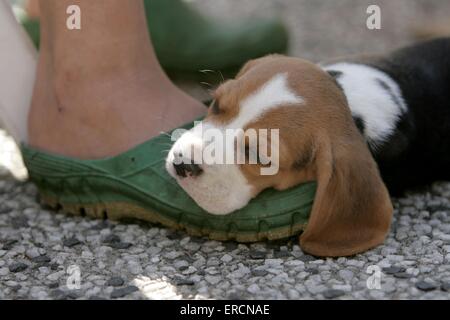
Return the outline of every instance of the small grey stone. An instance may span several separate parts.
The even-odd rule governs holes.
[[[197,275],[201,276],[205,276],[206,274],[207,273],[203,270],[199,270],[197,273]]]
[[[450,253],[448,254],[446,254],[445,259],[446,262],[450,263]]]
[[[187,269],[182,272],[182,273],[187,275],[192,274],[197,272],[197,268],[193,267],[194,266],[189,266]]]
[[[233,251],[237,249],[238,248],[238,244],[235,242],[227,242],[223,244],[223,245],[227,251]]]
[[[38,248],[33,247],[35,248],[31,248],[27,250],[25,254],[29,259],[33,259],[41,255],[38,249]]]
[[[11,224],[13,227],[14,228],[18,229],[23,228],[27,228],[29,227],[28,220],[25,216],[20,216],[18,217],[14,217],[16,218],[12,219]]]
[[[257,294],[261,291],[260,287],[256,284],[251,284],[247,289],[248,292],[252,294]]]
[[[381,270],[386,274],[391,275],[393,275],[399,273],[405,272],[406,270],[406,268],[398,266],[392,266],[390,267],[386,267]]]
[[[57,290],[53,290],[50,295],[55,299],[57,300],[61,300],[65,299],[66,295],[66,294],[63,290],[59,289],[55,289]]]
[[[175,268],[181,271],[186,270],[188,268],[189,264],[186,260],[178,260],[174,262],[173,265]]]
[[[0,204],[0,214],[7,214],[9,213],[14,209],[4,204]]]
[[[242,295],[240,293],[236,292],[233,292],[228,295],[228,300],[243,300]]]
[[[209,267],[209,268],[204,269],[204,272],[209,274],[212,275],[216,275],[220,273],[219,269],[218,271],[217,268],[213,267]]]
[[[20,262],[14,262],[16,263],[12,263],[9,267],[9,271],[13,273],[16,273],[21,272],[27,269],[28,267],[28,265]]]
[[[10,239],[12,240],[7,240],[4,244],[2,248],[2,249],[7,251],[11,250],[18,241],[19,240],[14,239]]]
[[[212,257],[208,259],[207,263],[206,263],[208,267],[213,266],[218,266],[222,263],[221,262],[217,257]],[[197,263],[192,264],[197,267],[198,267]],[[203,266],[203,263],[202,264]]]
[[[305,263],[299,260],[292,260],[285,262],[285,264],[284,265],[288,267],[293,267],[295,268],[304,267]]]
[[[349,266],[360,268],[362,268],[364,266],[365,262],[363,261],[358,260],[354,259],[349,259],[351,260],[347,260],[346,264]]]
[[[123,286],[125,281],[120,277],[112,277],[107,281],[105,285],[107,286],[118,287]]]
[[[197,259],[195,259],[188,255],[183,255],[183,256],[179,258],[182,259],[190,263],[194,263],[196,261],[204,259],[201,255],[198,254],[197,257]]]
[[[386,294],[382,291],[378,290],[370,290],[369,292],[369,296],[373,299],[379,300],[384,299],[385,295]]]
[[[298,259],[306,263],[307,262],[311,262],[317,260],[317,259],[312,256],[308,255],[304,255],[298,258]]]
[[[242,266],[230,274],[231,277],[234,278],[242,278],[244,277],[251,272],[249,268]]]
[[[341,278],[347,282],[350,282],[354,277],[354,273],[352,271],[344,269],[345,270],[340,270],[338,273]]]
[[[447,244],[450,244],[450,234],[441,234],[437,235],[438,239],[442,240],[443,241]]]
[[[138,275],[142,273],[143,271],[142,266],[138,263],[135,261],[129,261],[128,266],[128,271],[134,275]]]
[[[397,290],[396,286],[395,286],[391,284],[383,284],[381,288],[383,292],[388,293],[393,293]]]
[[[118,236],[114,234],[110,234],[106,236],[103,240],[104,243],[108,243],[121,242],[120,236],[119,238]]]
[[[324,292],[323,291],[323,296],[327,299],[334,299],[342,296],[346,294],[345,292],[341,290],[331,289]]]
[[[41,255],[43,256],[38,256],[32,259],[33,262],[36,263],[42,264],[44,263],[48,263],[52,260],[46,255]]]
[[[291,289],[289,289],[287,294],[289,299],[292,300],[299,300],[300,298],[300,293],[298,291]]]
[[[319,271],[317,267],[309,267],[304,270],[312,275],[315,275],[319,273]]]
[[[5,276],[9,273],[9,269],[4,267],[5,268],[0,268],[0,276]]]
[[[127,249],[131,247],[132,245],[131,243],[125,242],[113,242],[108,244],[109,246],[115,249]]]
[[[55,289],[57,290],[53,290],[50,295],[55,299],[58,300],[75,300],[79,298],[80,297],[80,293],[76,291],[64,291],[60,289]]]
[[[422,291],[432,291],[436,289],[437,289],[437,285],[431,283],[426,281],[420,281],[416,283],[416,288]]]
[[[400,255],[390,254],[392,255],[387,255],[387,257],[386,257],[389,261],[400,262],[404,260],[404,256]]]
[[[283,251],[278,251],[274,252],[274,258],[286,258],[291,256],[290,252],[285,250],[281,250]]]
[[[284,261],[281,259],[266,259],[263,264],[269,267],[270,267],[280,268]]]
[[[196,283],[193,280],[185,278],[179,277],[175,277],[173,280],[176,286],[192,286]]]
[[[258,260],[265,259],[266,255],[266,253],[262,251],[256,250],[250,250],[249,255],[250,258],[256,260]]]
[[[66,239],[63,241],[63,245],[67,247],[71,248],[77,245],[81,244],[81,243],[77,238],[73,237],[72,238]]]
[[[220,260],[225,263],[228,263],[232,261],[233,259],[233,257],[231,255],[227,254],[226,254],[222,256]]]
[[[6,281],[4,284],[9,287],[17,287],[20,285],[15,281]]]
[[[58,270],[59,266],[58,263],[54,262],[56,263],[52,263],[50,266],[51,270],[54,271]]]
[[[47,285],[49,287],[47,288],[54,289],[55,289],[59,287],[59,282],[52,282]]]
[[[404,240],[408,238],[408,234],[405,232],[401,231],[397,231],[396,236],[395,234],[395,238],[399,241],[400,241]]]
[[[446,292],[450,292],[450,282],[444,282],[446,283],[442,283],[441,286],[441,290]]]
[[[70,291],[65,294],[65,299],[75,300],[79,298],[80,298],[80,294],[74,291]]]
[[[110,297],[113,299],[121,298],[133,293],[139,290],[136,286],[127,286],[127,287],[114,290],[111,294]]]
[[[181,232],[174,230],[169,230],[171,231],[166,234],[166,237],[171,240],[178,240],[182,238],[183,234]]]
[[[265,270],[253,270],[252,273],[253,276],[258,277],[265,277],[269,272]]]
[[[215,285],[219,283],[222,279],[222,277],[220,276],[215,276],[207,275],[206,277],[205,275],[205,280],[212,285]]]
[[[176,251],[172,251],[167,253],[164,255],[164,258],[166,258],[170,260],[173,260],[183,255],[183,253]]]
[[[63,272],[59,271],[60,272],[55,272],[51,274],[48,275],[47,278],[48,279],[51,281],[55,281],[60,280],[58,279],[62,276]]]
[[[101,230],[106,229],[110,226],[109,225],[107,220],[102,220],[98,221],[95,221],[90,230]]]
[[[395,278],[404,279],[409,279],[414,277],[415,276],[411,274],[406,272],[398,272],[400,273],[395,273],[394,276]]]

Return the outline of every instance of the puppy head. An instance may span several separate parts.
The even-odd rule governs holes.
[[[312,63],[299,59],[280,56],[269,56],[248,62],[235,79],[225,83],[216,90],[213,103],[205,120],[183,135],[175,143],[167,158],[166,168],[179,184],[202,208],[214,214],[228,214],[247,205],[250,200],[266,188],[286,189],[308,181],[318,181],[318,187],[310,219],[301,239],[302,248],[307,252],[319,256],[341,256],[354,254],[371,248],[382,242],[389,228],[392,212],[392,205],[375,163],[362,136],[358,132],[343,94],[330,76]],[[221,143],[214,143],[215,154],[223,152],[221,164],[205,160],[206,156],[213,154],[209,149],[211,140],[220,140],[221,133],[225,137]],[[249,159],[256,154],[256,162]]]

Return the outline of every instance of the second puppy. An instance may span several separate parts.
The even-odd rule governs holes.
[[[442,38],[418,44],[396,51],[386,56],[359,57],[339,60],[321,65],[332,76],[345,94],[355,122],[367,141],[370,149],[378,164],[384,181],[392,195],[400,195],[407,189],[425,185],[436,180],[450,180],[450,38]]]

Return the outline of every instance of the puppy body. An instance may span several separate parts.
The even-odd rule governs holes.
[[[446,180],[450,179],[450,38],[441,38],[396,51],[389,56],[379,57],[360,57],[338,60],[320,65],[332,75],[346,96],[356,124],[365,137],[371,151],[378,164],[384,181],[393,195],[399,195],[407,189],[427,184],[439,179]]]

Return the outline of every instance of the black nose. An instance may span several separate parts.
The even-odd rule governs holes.
[[[200,175],[204,172],[203,171],[199,165],[194,163],[191,161],[190,163],[186,163],[186,161],[184,161],[180,163],[174,162],[173,165],[177,175],[180,177],[187,177],[189,173],[189,175],[195,177]]]

